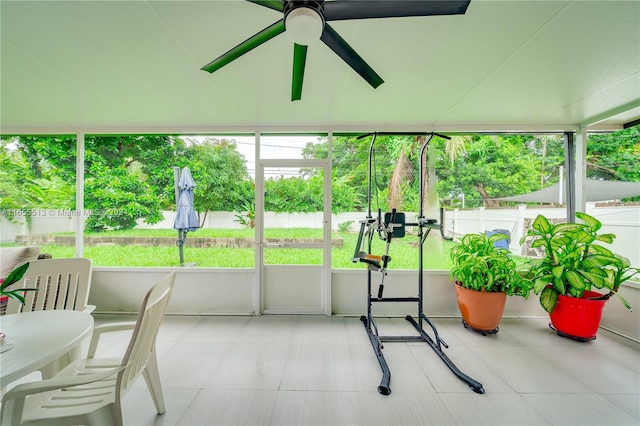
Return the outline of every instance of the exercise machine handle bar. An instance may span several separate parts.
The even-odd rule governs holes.
[[[368,212],[367,219],[372,217],[371,205],[372,191],[372,162],[374,145],[377,137],[377,133],[373,133],[373,136],[370,143],[368,155],[368,191],[367,195],[368,203]]]
[[[374,145],[377,137],[377,135],[388,136],[400,136],[404,135],[411,136],[423,135],[428,137],[420,152],[420,169],[422,168],[422,159],[426,150],[427,145],[433,136],[437,136],[448,140],[452,139],[450,137],[439,133],[432,132],[428,133],[404,132],[372,132],[357,137],[356,140],[358,140],[369,136],[373,136],[370,142],[368,160],[368,191],[367,195],[368,201],[368,213],[367,218],[372,218],[371,202],[372,188],[372,178],[371,174],[372,170],[372,162]],[[422,170],[420,170],[420,208],[419,217],[423,217],[423,193],[424,189],[422,180],[423,176]]]
[[[433,136],[437,136],[450,141],[451,137],[433,132],[426,135],[428,136],[425,142],[421,148],[419,162],[419,185],[420,189],[419,206],[419,213],[418,217],[420,222],[420,219],[424,218],[424,184],[423,159],[425,155],[428,145]]]
[[[365,134],[361,135],[356,138],[358,140],[372,135],[391,136],[423,136],[432,135],[441,137],[449,140],[451,138],[445,135],[439,133],[431,132],[372,132]]]

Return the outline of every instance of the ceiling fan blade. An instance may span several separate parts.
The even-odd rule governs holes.
[[[210,73],[214,72],[251,50],[282,33],[285,31],[284,19],[281,19],[238,45],[211,62],[203,67],[201,69]]]
[[[324,17],[326,21],[345,20],[375,18],[398,17],[420,16],[464,14],[471,0],[370,0],[364,1],[342,0],[335,0],[333,1],[324,3]]]
[[[292,85],[292,89],[291,100],[293,101],[302,99],[301,98],[307,51],[307,45],[300,45],[296,43],[294,46],[294,59],[293,64]]]
[[[365,62],[363,58],[359,56],[337,32],[326,23],[320,39],[374,88],[376,88],[385,81]]]
[[[284,11],[284,1],[280,0],[246,0],[248,1],[277,11],[282,12]]]

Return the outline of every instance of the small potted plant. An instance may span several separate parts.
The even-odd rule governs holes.
[[[550,315],[551,322],[550,326],[563,336],[583,341],[594,339],[598,330],[605,302],[614,294],[630,310],[630,305],[618,292],[619,286],[624,282],[634,277],[640,270],[631,266],[628,259],[613,252],[601,243],[611,244],[616,236],[612,234],[598,234],[602,226],[600,221],[585,213],[577,212],[576,216],[582,223],[565,222],[553,225],[544,215],[538,215],[527,233],[521,240],[521,245],[527,237],[532,238],[531,247],[544,249],[543,257],[530,260],[528,277],[534,281],[533,291],[540,296],[540,304]],[[606,292],[592,291],[601,288]]]
[[[28,261],[13,270],[4,280],[0,277],[0,301],[2,308],[2,313],[3,313],[9,298],[13,298],[24,305],[25,300],[23,295],[25,291],[38,291],[34,288],[22,288],[11,290],[7,288],[17,282],[22,278],[29,266]],[[0,332],[0,344],[4,341],[5,337],[4,333]]]
[[[9,287],[22,279],[29,266],[29,262],[27,262],[17,267],[3,280],[0,277],[0,299],[8,300],[8,298],[12,298],[23,304],[25,303],[24,292],[29,291],[37,291],[37,288],[19,288],[10,290]]]
[[[484,334],[497,332],[499,323],[503,314],[507,296],[517,295],[527,299],[533,283],[521,273],[517,264],[512,258],[509,249],[496,247],[496,242],[507,239],[507,235],[499,233],[488,236],[481,233],[471,233],[463,236],[460,243],[450,250],[450,258],[452,263],[450,274],[455,286],[458,304],[465,327],[469,327]]]

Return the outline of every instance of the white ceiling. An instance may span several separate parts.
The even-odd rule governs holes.
[[[229,131],[372,131],[571,130],[581,125],[613,129],[640,117],[640,1],[502,1],[472,0],[466,15],[377,19],[331,22],[332,26],[386,82],[374,90],[322,42],[309,47],[302,100],[290,102],[293,44],[284,33],[210,75],[199,68],[282,17],[278,12],[240,0],[218,1],[24,1],[0,0],[1,74],[0,124],[2,133],[30,132],[139,132],[194,133]]]

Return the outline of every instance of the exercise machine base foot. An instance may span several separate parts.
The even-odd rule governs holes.
[[[381,382],[377,389],[380,394],[384,395],[388,395],[391,393],[390,382],[390,376],[391,378],[390,370],[382,352],[383,347],[382,342],[378,336],[373,332],[372,325],[375,329],[375,324],[372,318],[363,315],[359,318],[362,321],[371,343],[372,347],[377,358],[383,374],[382,377]]]
[[[422,338],[436,353],[452,372],[461,380],[468,384],[470,389],[475,392],[483,395],[485,391],[482,384],[462,372],[449,358],[442,349],[442,345],[448,347],[438,335],[436,329],[427,316],[421,313],[421,319],[425,321],[432,329],[435,335],[435,340],[425,332],[414,318],[408,314],[405,320],[409,321],[420,334]]]
[[[461,380],[468,384],[470,389],[475,393],[484,394],[485,392],[482,384],[463,373],[458,368],[448,357],[442,350],[442,346],[448,347],[444,341],[438,336],[436,328],[424,314],[421,314],[421,320],[425,321],[433,329],[434,335],[434,339],[423,330],[421,326],[410,314],[404,318],[409,321],[420,335],[414,336],[379,336],[377,332],[377,328],[373,319],[371,316],[361,316],[360,319],[362,321],[382,371],[382,377],[381,382],[377,389],[380,394],[387,395],[391,394],[390,381],[391,376],[389,367],[384,357],[382,350],[384,341],[422,341],[428,344],[454,374]]]

